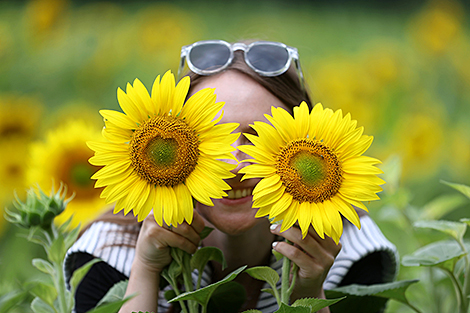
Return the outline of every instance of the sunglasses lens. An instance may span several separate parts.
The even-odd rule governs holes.
[[[249,63],[254,67],[260,71],[268,73],[280,71],[288,63],[289,57],[289,53],[286,48],[280,46],[268,44],[258,44],[251,47],[249,51],[247,51],[246,56]]]
[[[193,65],[200,70],[207,71],[214,71],[222,67],[227,63],[230,58],[230,53],[231,51],[229,47],[225,45],[216,43],[207,43],[192,47],[188,57]]]

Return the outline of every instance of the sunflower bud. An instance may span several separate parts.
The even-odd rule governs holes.
[[[56,193],[53,187],[49,196],[47,195],[38,187],[38,189],[30,188],[27,192],[26,202],[22,203],[17,196],[13,203],[18,212],[7,210],[5,218],[12,223],[17,224],[22,227],[27,228],[38,226],[44,229],[50,229],[52,222],[56,216],[63,212],[66,206],[72,198],[65,199],[67,190],[62,183],[59,189]]]

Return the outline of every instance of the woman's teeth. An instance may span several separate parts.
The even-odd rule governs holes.
[[[248,196],[252,194],[252,188],[248,188],[246,189],[237,189],[236,191],[232,190],[228,191],[228,195],[227,198],[230,199],[237,199],[242,198]]]

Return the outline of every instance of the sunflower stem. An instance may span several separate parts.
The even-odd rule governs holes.
[[[181,293],[178,287],[178,285],[174,279],[170,279],[172,280],[169,282],[175,292],[176,296],[179,296]],[[185,313],[189,313],[184,301],[182,300],[180,300],[178,301],[181,307],[183,312]]]
[[[183,278],[186,292],[193,291],[194,289],[191,273],[191,268],[190,263],[191,255],[184,251],[183,256]],[[189,312],[192,313],[197,313],[198,311],[196,302],[191,300],[187,300],[188,304]]]
[[[289,304],[289,296],[290,298],[289,289],[290,289],[289,282],[291,266],[291,260],[284,256],[283,261],[282,269],[281,288],[281,302],[287,304]],[[291,244],[292,244],[292,242],[286,239],[286,243]]]
[[[287,292],[289,296],[291,295],[295,286],[297,275],[298,268],[297,264],[293,263],[292,268],[292,281],[289,288]]]

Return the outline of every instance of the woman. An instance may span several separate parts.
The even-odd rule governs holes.
[[[238,171],[249,163],[242,161],[250,157],[237,150],[234,154],[240,163],[234,171],[235,177],[226,181],[232,189],[226,198],[214,200],[214,208],[196,202],[192,225],[184,223],[175,228],[159,227],[151,213],[140,226],[132,219],[121,216],[104,217],[90,226],[68,253],[65,266],[69,278],[72,271],[94,257],[100,257],[105,261],[95,265],[78,288],[76,298],[76,310],[81,313],[94,306],[113,284],[129,277],[126,294],[139,293],[124,305],[120,312],[142,311],[155,312],[166,312],[170,307],[159,291],[160,273],[171,261],[169,247],[176,247],[194,254],[200,243],[199,234],[206,225],[215,229],[201,244],[221,248],[229,266],[224,270],[216,263],[209,265],[205,271],[204,280],[206,284],[222,279],[227,274],[243,265],[251,266],[270,265],[280,273],[281,265],[272,258],[271,249],[275,249],[299,266],[299,275],[290,301],[305,297],[324,298],[324,290],[353,283],[368,284],[388,282],[394,278],[397,266],[396,248],[387,241],[368,215],[361,214],[361,231],[345,220],[343,235],[338,245],[330,238],[321,239],[312,228],[303,240],[300,229],[293,227],[281,234],[280,227],[271,226],[267,218],[255,219],[256,209],[252,208],[252,191],[258,180],[252,179],[241,181]],[[229,44],[222,41],[206,41],[183,47],[181,67],[187,61],[191,78],[190,95],[206,87],[215,88],[218,101],[225,101],[223,122],[235,122],[240,124],[238,132],[253,133],[249,125],[256,121],[267,121],[263,114],[270,114],[272,106],[281,107],[291,112],[302,101],[311,102],[306,91],[296,49],[279,43],[257,42],[247,45],[243,43]],[[266,312],[273,312],[278,308],[274,297],[259,291],[265,287],[262,282],[242,274],[236,280],[246,288],[247,298],[242,309],[256,308]],[[241,135],[234,145],[247,144],[245,137]],[[132,233],[139,235],[136,242],[132,242]],[[283,242],[282,237],[290,240],[294,245]],[[330,312],[327,307],[320,312]]]

